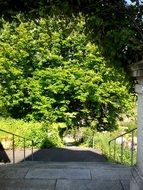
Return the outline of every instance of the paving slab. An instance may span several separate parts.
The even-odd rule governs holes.
[[[124,190],[130,190],[130,180],[121,180],[121,183]]]
[[[2,167],[4,168],[0,168],[0,180],[3,178],[22,178],[20,179],[24,178],[27,173],[29,169],[30,168],[14,168]]]
[[[101,168],[99,169],[95,169],[91,170],[91,173],[92,179],[97,179],[112,180],[127,180],[131,179],[131,175],[132,177],[130,169],[125,168],[127,169],[114,168],[108,169]]]
[[[15,180],[10,180],[6,179],[8,180],[0,180],[0,189],[3,190],[55,190],[55,186],[56,182],[55,180],[28,180],[28,179],[26,180],[22,179],[24,180],[16,179],[18,180],[13,179]]]
[[[35,168],[33,169],[34,168],[30,169],[25,177],[26,178],[30,178],[28,179],[32,178],[35,179],[33,178],[40,179],[46,179],[44,178],[49,179],[91,179],[91,177],[90,170],[88,169],[69,169],[71,168],[67,169],[39,169]]]
[[[98,181],[94,180],[95,181],[91,180],[58,180],[56,185],[56,189],[54,190],[123,190],[122,186],[121,185],[120,181],[112,181],[96,180]]]

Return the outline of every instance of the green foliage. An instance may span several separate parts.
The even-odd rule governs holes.
[[[63,145],[59,136],[58,130],[56,126],[52,127],[51,126],[51,125],[45,123],[33,122],[35,121],[26,122],[22,120],[9,118],[5,119],[4,118],[0,118],[0,123],[1,129],[5,130],[12,133],[19,135],[28,139],[30,139],[30,140],[26,140],[26,147],[30,147],[31,145],[31,140],[33,140],[34,142],[34,147],[41,148],[46,148],[55,146],[60,147]],[[0,131],[0,138],[1,140],[4,139],[12,140],[12,135]],[[18,147],[23,147],[23,139],[19,138],[20,137],[15,137],[15,145]]]
[[[137,120],[132,120],[132,121],[124,125],[124,126],[127,130],[128,131],[129,131],[137,127]]]
[[[116,145],[116,151],[114,155],[114,143],[111,143],[111,156],[109,158],[110,161],[112,161],[116,162],[121,163],[121,145],[117,144]],[[129,148],[124,148],[123,151],[123,155],[122,160],[123,158],[122,164],[129,165],[131,165],[131,149]],[[135,150],[133,150],[133,165],[135,165],[137,161],[137,151]]]
[[[85,19],[81,14],[77,18],[73,17],[69,22],[67,19],[55,17],[41,18],[34,20],[25,20],[22,15],[18,15],[11,23],[1,19],[1,23],[2,27],[0,31],[0,59],[1,81],[1,103],[0,107],[2,115],[10,115],[11,117],[29,120],[48,122],[52,126],[53,123],[64,123],[64,127],[82,126],[95,124],[96,129],[100,131],[105,130],[114,130],[117,126],[117,121],[121,113],[129,113],[132,108],[132,103],[133,99],[130,92],[130,83],[123,69],[104,59],[101,54],[97,45],[91,43],[85,33]],[[62,131],[63,127],[59,127],[57,130]]]
[[[102,151],[103,155],[105,155],[108,159],[110,161],[114,162],[121,163],[121,144],[116,143],[116,151],[114,156],[114,140],[111,144],[110,155],[109,154],[109,141],[117,136],[121,135],[121,131],[112,132],[99,132],[95,131],[94,135],[94,139],[93,140],[93,131],[89,128],[87,129],[89,130],[85,130],[83,134],[83,145],[87,147],[92,147]],[[131,165],[131,150],[129,147],[125,147],[125,145],[124,144],[123,153],[123,164],[127,165]],[[137,155],[137,151],[135,149],[133,152],[133,164],[136,164]],[[131,139],[131,134],[124,137],[127,139]],[[135,136],[138,134],[134,133]],[[93,141],[94,140],[94,142],[93,144]],[[94,147],[93,146],[93,145],[94,144]]]
[[[21,1],[6,0],[4,1],[0,1],[0,14],[4,16],[7,19],[11,21],[13,16],[17,15],[19,13],[23,13],[27,19],[31,18],[35,20],[39,20],[40,16],[46,18],[50,15],[57,15],[57,17],[65,17],[70,20],[73,14],[76,16],[82,12],[86,17],[86,23],[87,33],[91,38],[94,42],[98,43],[105,57],[113,61],[114,59],[114,64],[122,64],[124,68],[128,65],[143,58],[142,56],[143,40],[143,26],[142,17],[143,13],[142,4],[139,0],[132,0],[132,4],[125,0],[112,1],[106,0],[102,1],[88,0],[77,0],[79,1],[71,0],[54,0],[50,1],[42,0],[38,1],[32,0],[31,1],[27,0]]]
[[[94,134],[93,131],[91,128],[88,128],[88,130],[85,130],[83,134],[83,142],[84,140],[83,144],[88,147],[90,147],[101,150],[104,155],[108,156],[109,150],[108,143],[110,139],[114,136],[114,133],[106,132],[100,132],[94,131]],[[94,144],[94,148],[93,146]]]
[[[91,31],[90,36],[93,41],[99,44],[104,56],[112,61],[114,60],[116,65],[117,64],[121,64],[127,71],[127,65],[133,63],[142,59],[143,38],[141,30],[142,30],[143,25],[142,21],[139,25],[139,23],[136,19],[137,10],[133,9],[135,8],[134,6],[130,6],[130,7],[120,1],[121,2],[109,3],[102,7],[100,5],[92,9],[90,16],[88,14],[87,23],[87,31]]]

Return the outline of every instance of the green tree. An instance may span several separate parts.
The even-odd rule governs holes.
[[[47,121],[52,124],[58,122],[60,131],[66,127],[89,126],[96,122],[96,130],[110,130],[115,129],[121,113],[129,113],[132,107],[132,97],[130,92],[131,88],[129,81],[123,69],[114,65],[114,62],[106,61],[101,54],[99,47],[91,42],[86,34],[85,19],[81,14],[77,17],[73,17],[69,21],[63,17],[52,16],[47,18],[41,18],[34,20],[26,20],[22,15],[18,15],[12,22],[8,22],[3,19],[1,21],[2,27],[0,31],[0,50],[1,84],[1,108],[2,114],[11,116],[15,118],[21,118],[29,120]]]
[[[142,20],[143,10],[143,4],[138,0],[131,0],[132,4],[127,4],[127,0],[103,0],[97,0],[99,1],[91,0],[47,0],[49,1],[43,0],[36,1],[34,0],[27,0],[21,1],[11,0],[1,1],[0,2],[0,13],[9,20],[18,13],[22,12],[26,15],[27,19],[31,18],[34,19],[38,19],[41,17],[47,18],[50,15],[57,15],[62,17],[64,15],[67,19],[71,19],[72,14],[77,15],[81,12],[85,15],[86,19],[86,25],[87,33],[94,43],[98,44],[104,56],[114,62],[114,64],[122,65],[126,69],[127,66],[132,63],[138,61],[142,59],[143,39],[143,24]]]

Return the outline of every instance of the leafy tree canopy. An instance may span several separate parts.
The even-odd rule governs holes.
[[[28,20],[19,14],[13,21],[9,22],[1,18],[0,43],[0,60],[1,82],[1,111],[3,115],[9,115],[15,118],[21,118],[29,120],[48,121],[52,123],[57,123],[62,128],[74,126],[96,126],[98,130],[110,130],[115,129],[121,113],[127,113],[132,107],[132,97],[130,92],[131,86],[125,73],[121,67],[115,66],[114,62],[107,61],[101,54],[99,46],[90,41],[86,34],[86,18],[81,14],[68,20],[63,17],[52,16],[45,18],[38,18],[34,20]]]
[[[6,18],[10,19],[11,16],[15,15],[19,12],[23,12],[28,18],[32,17],[33,18],[46,17],[51,14],[60,15],[61,17],[65,16],[69,20],[73,14],[78,15],[80,11],[85,15],[86,19],[86,32],[96,45],[98,42],[98,44],[103,53],[104,57],[114,62],[116,60],[115,64],[119,64],[126,68],[130,64],[134,62],[138,61],[142,59],[143,41],[143,26],[142,17],[143,5],[140,0],[131,0],[132,4],[129,5],[125,0],[97,0],[99,1],[91,0],[29,0],[5,0],[7,1],[0,0],[0,6],[1,12]]]

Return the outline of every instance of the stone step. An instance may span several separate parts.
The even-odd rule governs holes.
[[[11,167],[43,167],[43,166],[47,168],[95,168],[93,167],[99,168],[97,167],[102,168],[129,168],[131,167],[120,164],[108,162],[55,162],[39,161],[24,161],[26,162],[22,162],[14,164],[9,163],[7,164],[2,164],[1,167],[8,167],[6,166]]]
[[[119,181],[103,181],[102,179],[97,181],[93,180],[58,180],[56,186],[55,190],[129,190],[129,182],[121,181],[123,182]]]
[[[56,181],[57,180],[42,180],[24,179],[20,180],[22,179],[4,179],[0,180],[0,189],[3,190],[53,190],[55,189]]]
[[[123,166],[118,164],[105,163],[105,162],[101,163],[97,162],[84,162],[86,163],[80,162],[62,163],[54,162],[23,162],[25,163],[13,164],[15,165],[9,164],[0,166],[0,189],[5,190],[39,190],[37,189],[46,190],[108,190],[106,189],[115,190],[129,190],[129,185],[131,174],[130,167]]]
[[[5,190],[109,190],[129,190],[129,182],[127,181],[106,181],[100,180],[96,181],[92,180],[56,180],[36,180],[34,179],[30,180],[26,179],[22,180],[16,179],[12,179],[14,180],[2,180],[0,183],[1,187],[0,189]]]
[[[21,180],[23,181],[15,179],[11,180],[4,180],[0,182],[2,190],[108,190],[106,189],[113,190],[129,190],[129,182],[123,181],[106,181],[100,180],[96,181],[90,180],[51,180]]]

